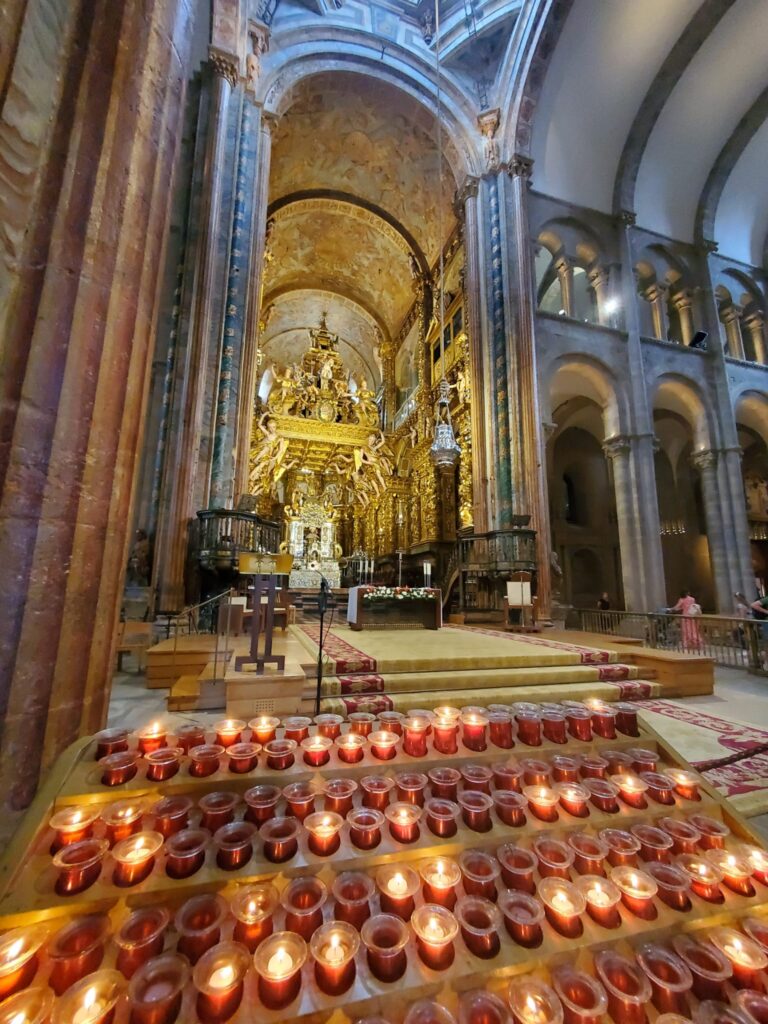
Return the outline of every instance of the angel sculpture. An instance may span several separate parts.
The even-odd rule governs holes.
[[[258,422],[258,430],[262,433],[264,438],[252,460],[249,478],[250,488],[252,492],[266,489],[266,485],[272,482],[277,482],[290,467],[295,464],[295,459],[288,463],[283,462],[290,442],[288,438],[280,437],[277,431],[276,421],[266,412]]]

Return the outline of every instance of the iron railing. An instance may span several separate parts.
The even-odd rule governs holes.
[[[665,613],[651,613],[588,609],[576,609],[580,629],[590,632],[634,638],[650,647],[709,657],[719,664],[764,673],[768,668],[768,623],[746,618],[713,615],[687,616]]]
[[[197,512],[198,526],[196,542],[198,560],[203,568],[212,569],[233,568],[240,553],[278,552],[280,529],[278,525],[256,514],[225,509],[210,509]]]

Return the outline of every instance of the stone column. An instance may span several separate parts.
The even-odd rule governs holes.
[[[613,319],[607,308],[610,298],[609,287],[609,276],[602,267],[598,266],[589,270],[587,275],[588,281],[594,292],[598,310],[598,319],[600,324],[608,326],[613,326]]]
[[[157,610],[163,612],[178,611],[184,604],[184,570],[187,553],[189,524],[196,511],[194,499],[205,395],[206,368],[208,364],[213,326],[213,305],[212,282],[215,276],[222,186],[222,170],[226,137],[228,102],[238,74],[236,58],[211,49],[209,56],[210,88],[210,106],[206,143],[196,260],[191,285],[191,310],[183,363],[179,370],[179,387],[176,397],[176,429],[173,443],[165,461],[163,495],[155,542],[153,586],[157,594]]]
[[[88,18],[79,4],[26,5],[0,102],[0,152],[15,156],[0,160],[2,282],[0,418],[0,558],[5,612],[0,621],[0,789],[5,814],[29,805],[41,775],[68,744],[104,726],[114,661],[115,633],[121,604],[135,474],[144,431],[147,392],[175,166],[177,158],[196,5],[180,0],[137,4],[116,0],[88,7]],[[50,60],[57,80],[46,79]],[[41,80],[30,78],[32,68],[40,70]]]
[[[743,326],[747,328],[752,344],[755,362],[765,365],[767,361],[766,355],[765,319],[764,313],[760,310],[752,313],[742,319]]]
[[[729,613],[733,606],[733,594],[736,588],[730,572],[728,546],[732,539],[726,532],[718,485],[718,465],[720,453],[712,449],[695,451],[691,457],[691,462],[700,474],[709,551],[718,612]]]
[[[741,327],[741,309],[733,305],[729,305],[720,313],[720,318],[725,327],[727,341],[728,353],[733,359],[745,360],[745,355]]]
[[[565,256],[561,256],[554,262],[553,267],[557,273],[561,289],[562,303],[562,307],[568,317],[573,317],[575,312],[574,308],[573,291],[573,268],[570,262]]]
[[[654,333],[656,338],[664,340],[668,339],[668,324],[666,304],[665,288],[657,283],[655,283],[645,290],[644,296],[651,306],[651,310]]]
[[[678,314],[680,326],[682,344],[687,347],[691,344],[694,334],[694,328],[692,312],[693,304],[692,295],[687,289],[676,294],[673,299],[673,302]]]

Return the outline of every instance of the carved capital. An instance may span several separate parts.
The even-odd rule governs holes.
[[[710,254],[716,253],[719,247],[717,242],[713,240],[709,239],[703,239],[701,243],[701,247],[705,253]]]
[[[477,197],[479,189],[479,179],[475,176],[471,175],[467,175],[455,194],[454,199],[454,207],[457,217],[460,217],[463,212],[463,208],[468,199]]]
[[[688,290],[683,290],[673,295],[672,300],[674,305],[679,312],[687,309],[691,309],[693,304],[693,298],[692,293]]]
[[[233,89],[236,85],[239,75],[239,62],[237,57],[213,47],[209,47],[208,62],[214,76],[225,78]]]
[[[526,179],[531,179],[533,164],[533,159],[527,156],[520,154],[515,154],[512,158],[507,166],[507,170],[511,177],[522,177]]]
[[[711,449],[705,449],[693,452],[690,458],[691,464],[700,472],[706,469],[716,468],[718,460],[718,451]]]
[[[631,438],[627,435],[614,435],[613,437],[605,439],[602,445],[603,451],[606,457],[612,460],[629,453],[631,449]]]
[[[621,210],[618,215],[619,222],[626,227],[630,227],[635,225],[637,220],[636,213],[631,210]]]

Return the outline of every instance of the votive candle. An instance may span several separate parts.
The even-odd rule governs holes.
[[[268,1009],[277,1010],[283,1009],[289,1005],[298,997],[301,987],[301,970],[307,958],[308,950],[307,944],[303,937],[290,931],[277,932],[263,940],[255,952],[253,961],[257,979],[258,994],[261,1001]]]
[[[389,804],[384,812],[389,824],[390,833],[395,840],[402,843],[411,843],[417,841],[420,835],[419,820],[423,810],[416,805],[400,802]]]
[[[486,793],[471,790],[462,792],[458,796],[457,801],[461,809],[463,821],[471,830],[478,832],[486,832],[491,830],[492,824],[490,811],[494,803],[492,798]]]
[[[530,977],[520,979],[516,978],[510,985],[508,991],[508,1000],[514,1024],[563,1024],[563,1007],[557,995],[549,985]]]
[[[348,720],[351,734],[365,737],[369,736],[374,729],[376,721],[376,715],[368,712],[353,712],[348,715]]]
[[[312,781],[304,780],[290,784],[284,788],[283,795],[286,799],[290,815],[301,821],[314,811],[317,792]]]
[[[162,747],[166,746],[167,735],[165,727],[159,722],[154,722],[137,732],[137,744],[139,752],[143,755],[151,752]]]
[[[593,920],[604,928],[612,929],[619,926],[622,920],[617,906],[622,901],[622,894],[619,888],[611,880],[595,875],[583,875],[578,878],[575,884],[585,899],[588,913]]]
[[[246,804],[245,819],[252,822],[258,827],[275,816],[277,807],[282,791],[277,787],[270,785],[258,785],[246,791],[244,795],[244,800]]]
[[[49,928],[44,924],[37,924],[8,931],[0,939],[0,999],[4,1000],[30,985],[34,979],[39,966],[41,949],[49,937]]]
[[[496,882],[500,873],[500,866],[497,860],[487,852],[480,850],[463,850],[458,857],[458,864],[462,875],[464,891],[469,896],[479,896],[495,901],[497,894]]]
[[[573,853],[575,870],[581,875],[604,875],[604,864],[608,851],[607,845],[601,840],[594,836],[581,832],[568,834],[566,841],[567,845]]]
[[[202,744],[189,749],[189,756],[190,761],[188,769],[190,776],[198,778],[211,776],[219,770],[221,757],[225,749],[219,744]]]
[[[283,863],[293,858],[298,852],[298,840],[301,829],[299,819],[290,817],[274,817],[260,827],[260,836],[263,842],[263,856],[272,863]]]
[[[227,915],[228,907],[223,898],[215,894],[204,894],[189,898],[179,909],[173,921],[178,936],[177,943],[177,951],[184,956],[194,965],[204,953],[220,941],[221,927]]]
[[[334,900],[333,916],[336,920],[343,921],[353,926],[359,931],[371,915],[371,900],[375,894],[376,888],[374,881],[370,876],[362,872],[352,871],[341,873],[334,878],[331,889]]]
[[[533,840],[532,851],[537,858],[540,877],[557,877],[570,880],[570,868],[574,861],[573,851],[565,843],[541,833]]]
[[[456,918],[466,947],[473,954],[483,959],[491,959],[500,952],[500,941],[501,913],[494,903],[483,897],[465,896],[458,900],[455,911]]]
[[[537,858],[530,850],[510,844],[505,844],[497,849],[496,856],[501,866],[501,876],[504,884],[516,890],[532,894],[536,891],[534,873],[538,864]]]
[[[357,782],[352,779],[339,778],[326,781],[322,786],[322,791],[324,795],[324,810],[344,816],[352,809],[354,794],[357,789]]]
[[[344,720],[343,717],[337,714],[326,713],[315,716],[314,721],[317,727],[319,735],[326,737],[333,741],[341,734],[341,727]]]
[[[366,735],[351,732],[342,735],[334,741],[337,755],[341,762],[351,764],[357,763],[363,760],[368,741]]]
[[[320,767],[328,763],[330,759],[330,750],[333,745],[333,740],[327,736],[319,735],[304,738],[300,743],[303,753],[303,761],[308,765],[315,768]]]
[[[55,888],[56,893],[61,896],[72,896],[84,891],[92,886],[98,879],[101,873],[103,859],[108,849],[108,842],[97,839],[88,839],[63,847],[53,856],[53,866],[57,873]]]
[[[251,731],[251,739],[263,746],[275,739],[277,727],[281,724],[278,717],[267,715],[260,715],[250,720],[248,724]]]
[[[96,743],[95,760],[99,761],[102,758],[111,754],[127,751],[129,749],[128,734],[128,730],[124,728],[117,727],[101,730],[94,738]]]
[[[637,809],[642,809],[648,806],[645,794],[648,789],[648,783],[638,775],[634,773],[621,773],[612,776],[610,781],[618,788],[621,801],[628,806]]]
[[[411,868],[394,864],[388,864],[378,869],[376,876],[376,881],[379,891],[381,909],[383,913],[394,914],[405,920],[409,920],[415,908],[415,896],[419,889],[420,883],[419,875]]]
[[[656,802],[661,804],[674,805],[675,801],[674,791],[675,787],[674,781],[669,775],[656,772],[641,772],[640,777],[648,786],[647,792],[649,797]]]
[[[273,770],[285,770],[293,765],[295,761],[295,752],[297,745],[294,741],[286,739],[273,739],[263,745],[263,749],[266,756],[266,766]]]
[[[502,749],[511,749],[514,745],[512,723],[512,718],[510,714],[502,712],[490,712],[487,717],[489,728],[489,738],[492,745]]]
[[[517,738],[520,743],[527,746],[540,746],[542,742],[542,721],[538,712],[532,713],[516,713],[515,718],[517,726]]]
[[[543,732],[543,736],[550,742],[558,744],[565,744],[567,741],[567,722],[565,713],[560,710],[552,710],[548,709],[541,712],[541,727]]]
[[[384,814],[376,810],[362,807],[362,808],[353,809],[347,813],[346,818],[349,828],[350,841],[356,848],[366,850],[376,848],[381,843],[381,830],[385,820]]]
[[[556,783],[554,787],[555,791],[558,795],[560,806],[569,814],[575,817],[585,817],[589,815],[588,802],[590,798],[590,793],[585,787],[576,783]]]
[[[328,895],[326,885],[316,876],[306,876],[293,879],[285,888],[281,896],[281,904],[285,912],[285,926],[288,931],[296,933],[308,942],[314,932],[323,922],[323,909]]]
[[[101,969],[75,983],[66,993],[59,997],[55,1010],[57,1020],[74,1024],[108,1024],[112,1021],[116,1004],[127,988],[127,983],[120,972],[110,969]]]
[[[527,948],[537,948],[543,941],[542,923],[544,919],[544,908],[540,901],[530,894],[510,889],[504,889],[498,895],[497,905],[502,915],[507,932],[517,944]]]
[[[637,866],[640,843],[633,835],[623,829],[606,828],[599,831],[599,838],[607,847],[607,859],[610,865],[615,866],[628,865]]]
[[[320,990],[329,995],[336,996],[343,994],[352,986],[356,975],[355,957],[360,946],[360,937],[356,929],[348,923],[337,921],[329,921],[315,931],[310,941],[310,949],[314,962],[315,980]]]
[[[620,890],[623,904],[637,917],[647,920],[653,920],[659,915],[653,900],[658,890],[657,884],[653,878],[644,871],[627,865],[612,868],[609,874],[610,879]]]
[[[58,996],[80,979],[96,971],[103,959],[105,942],[110,930],[109,918],[105,915],[90,915],[77,918],[56,933],[48,946],[47,955],[51,965],[48,983]]]
[[[409,716],[403,723],[404,732],[403,737],[403,752],[413,757],[422,757],[427,755],[427,735],[430,725],[429,719],[416,716]]]
[[[184,990],[189,980],[190,972],[188,961],[181,955],[169,953],[150,960],[137,970],[131,979],[128,990],[131,1024],[173,1024],[177,1019],[181,1006]]]
[[[700,777],[693,772],[683,769],[670,767],[665,769],[665,773],[673,780],[676,792],[685,799],[693,801],[701,801],[700,787],[701,781]]]
[[[224,825],[228,824],[234,820],[235,810],[240,798],[234,793],[222,791],[207,794],[198,801],[198,806],[202,812],[201,816],[200,827],[215,832]]]
[[[724,849],[726,839],[730,834],[730,828],[722,821],[703,814],[697,814],[690,817],[689,821],[700,833],[698,844],[701,849]]]
[[[644,823],[639,823],[631,827],[631,833],[641,844],[640,853],[644,861],[655,861],[665,863],[670,862],[673,842],[672,837],[665,831],[655,826]]]
[[[428,772],[428,777],[430,785],[430,789],[433,797],[455,801],[458,794],[458,785],[461,780],[461,773],[456,769],[448,767],[440,767],[432,769]]]
[[[69,807],[54,813],[49,820],[49,826],[54,832],[54,840],[51,846],[51,852],[54,853],[62,847],[91,837],[94,823],[100,814],[100,809],[97,805],[89,807]]]
[[[458,923],[452,912],[443,906],[434,904],[425,904],[412,914],[410,923],[416,939],[416,948],[423,963],[431,969],[439,971],[447,969],[453,962],[455,957],[454,942],[459,930]]]
[[[113,803],[102,811],[101,819],[105,827],[105,837],[110,846],[140,831],[145,810],[144,802],[126,800]]]
[[[289,739],[299,744],[309,736],[312,719],[305,716],[289,716],[283,720],[284,738]],[[270,739],[275,737],[271,736]]]
[[[546,822],[553,822],[559,819],[557,807],[559,800],[559,795],[554,789],[541,785],[525,786],[522,793],[527,800],[531,812],[539,819]]]
[[[154,819],[154,829],[166,838],[187,828],[189,823],[189,813],[194,805],[191,798],[181,795],[175,795],[162,798],[151,807],[151,813]]]
[[[180,769],[183,752],[181,748],[162,747],[145,754],[146,775],[147,781],[159,782],[166,781],[176,775]]]
[[[237,1011],[242,1001],[246,974],[250,966],[251,960],[248,949],[236,942],[226,941],[220,943],[205,953],[196,964],[193,971],[193,982],[197,991],[196,1008],[198,1016],[203,1024],[222,1024],[230,1019]]]
[[[688,894],[690,886],[690,877],[678,866],[657,861],[648,861],[645,867],[646,871],[654,880],[658,887],[658,896],[664,903],[673,909],[681,911],[690,910],[691,904]]]
[[[685,934],[676,934],[672,939],[672,946],[677,956],[681,958],[690,971],[693,981],[693,993],[699,1000],[722,999],[724,995],[724,985],[732,976],[733,966],[726,956],[714,945],[708,942],[702,943]]]
[[[543,878],[535,891],[544,904],[546,917],[551,926],[560,934],[569,938],[579,937],[584,932],[581,918],[586,908],[586,899],[574,884],[559,878]]]
[[[624,1024],[645,1024],[646,1018],[645,1007],[651,999],[651,985],[636,963],[610,949],[603,949],[594,954],[594,964],[597,975],[605,990],[608,1000],[608,1012],[614,1021],[620,1021]]]
[[[272,883],[260,883],[253,885],[240,887],[230,902],[230,911],[234,919],[233,940],[244,945],[252,954],[264,938],[272,934],[274,929],[274,914],[279,902],[279,893]]]
[[[308,815],[303,822],[307,835],[307,843],[309,850],[317,856],[326,857],[331,855],[339,849],[340,843],[340,833],[345,819],[339,814],[331,811],[322,811]]]
[[[405,922],[395,914],[379,914],[366,921],[361,929],[361,939],[366,948],[367,962],[372,973],[380,981],[390,983],[399,980],[407,969],[407,960],[406,947],[409,937],[409,930]]]
[[[175,729],[175,736],[176,744],[186,755],[194,746],[204,745],[206,741],[206,736],[205,729],[200,725],[196,723],[187,723]]]
[[[384,810],[389,804],[391,791],[394,787],[394,780],[386,776],[373,776],[364,776],[360,781],[360,788],[362,792],[362,805],[373,809]]]
[[[138,771],[138,754],[131,751],[120,751],[102,757],[98,762],[101,770],[101,784],[110,787],[125,784],[136,776]]]
[[[462,873],[455,861],[443,857],[439,857],[420,864],[419,869],[422,880],[422,891],[425,902],[429,904],[437,904],[452,910],[457,901],[456,887],[461,880]]]
[[[401,772],[396,775],[395,780],[396,797],[398,801],[424,806],[424,793],[428,780],[425,774],[417,772]]]
[[[144,881],[151,873],[155,865],[156,855],[162,846],[165,838],[159,833],[147,830],[120,841],[111,852],[116,863],[112,878],[113,884],[120,887],[129,887]]]
[[[214,725],[215,737],[215,743],[227,748],[241,742],[243,730],[246,728],[246,722],[234,719],[225,719],[218,722]]]
[[[395,732],[387,730],[378,730],[371,733],[368,739],[372,755],[379,760],[389,760],[395,758],[397,751],[397,746],[402,737]]]
[[[522,794],[511,790],[496,790],[493,794],[494,807],[499,820],[510,827],[519,827],[524,825],[526,821],[525,810],[527,806],[527,800]]]
[[[722,873],[714,864],[695,854],[680,854],[675,859],[676,865],[687,874],[690,880],[690,885],[693,892],[708,902],[715,903],[723,903],[724,897],[719,884],[722,880]]]
[[[637,960],[649,981],[651,986],[653,1004],[660,1014],[673,1013],[688,1016],[690,1011],[686,994],[692,989],[693,980],[690,970],[682,959],[664,947],[651,943],[641,946],[636,953]]]
[[[607,1011],[607,997],[601,984],[592,976],[570,964],[561,964],[552,971],[553,986],[563,1008],[565,1024],[600,1024]]]
[[[228,757],[228,767],[230,772],[236,774],[244,774],[253,770],[257,767],[259,754],[262,748],[258,743],[250,742],[240,742],[229,746],[226,750]]]
[[[209,830],[193,828],[183,830],[173,834],[167,840],[165,845],[166,865],[166,873],[170,878],[180,879],[189,877],[197,872],[203,866],[211,836]]]
[[[625,735],[636,737],[639,733],[638,718],[636,706],[628,702],[617,702],[613,705],[616,712],[616,725],[617,731]]]
[[[721,872],[724,884],[734,892],[741,895],[750,896],[754,895],[755,890],[751,880],[752,867],[748,860],[742,856],[723,849],[713,849],[705,851],[705,858]]]

